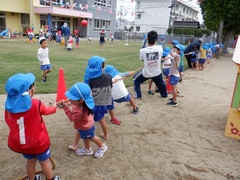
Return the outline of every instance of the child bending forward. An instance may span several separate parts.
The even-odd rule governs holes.
[[[77,129],[77,130],[80,135],[81,136],[77,138],[79,139],[83,139],[84,143],[84,147],[75,151],[76,155],[92,155],[93,151],[90,146],[90,141],[91,141],[97,144],[99,148],[97,150],[94,154],[95,159],[96,158],[101,158],[107,150],[108,147],[94,134],[95,129],[94,124],[94,120],[92,114],[92,110],[95,106],[93,98],[91,95],[91,91],[90,87],[86,84],[81,82],[79,82],[75,84],[64,94],[70,99],[70,101],[72,105],[72,109],[71,110],[63,100],[59,104],[63,106],[65,113],[68,117],[70,121],[74,122],[74,128]]]

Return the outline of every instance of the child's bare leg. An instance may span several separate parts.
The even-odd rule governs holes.
[[[35,178],[35,168],[37,160],[38,159],[34,158],[32,159],[28,159],[27,161],[26,168],[29,179],[30,180],[34,180]]]
[[[69,149],[73,150],[77,150],[78,148],[78,144],[80,140],[80,133],[77,131],[76,130],[75,137],[74,144],[68,146]]]
[[[42,77],[42,79],[45,79],[47,72],[47,70],[43,70]]]
[[[114,110],[109,110],[109,114],[111,119],[113,119],[115,117]]]
[[[133,110],[136,110],[136,105],[132,97],[130,97],[130,101],[129,101],[131,105],[133,108]]]
[[[149,82],[149,91],[151,91],[153,81],[152,78]]]
[[[90,150],[90,141],[88,139],[84,139],[84,143],[85,149]]]
[[[176,102],[177,102],[177,86],[176,85],[172,85],[172,89],[173,93],[172,91],[173,97],[173,101]]]
[[[100,138],[96,136],[92,137],[94,138],[88,139],[93,142],[97,145],[99,146],[97,147],[103,147],[103,144]]]
[[[50,159],[48,159],[44,161],[39,161],[40,164],[42,168],[43,173],[46,179],[47,180],[51,180],[53,178],[53,174],[52,167],[50,161]]]
[[[51,72],[52,70],[53,69],[48,69],[46,73],[47,74]]]
[[[99,122],[102,128],[104,134],[103,138],[107,140],[108,140],[108,133],[107,126],[106,122],[104,118],[102,118]]]

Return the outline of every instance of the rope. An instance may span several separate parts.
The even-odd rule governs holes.
[[[56,165],[54,159],[50,156],[50,158],[49,158],[52,164],[52,169],[53,171],[56,167]],[[25,179],[29,176],[27,174],[17,179],[18,180],[27,180]],[[42,173],[42,170],[38,170],[34,172],[37,174]]]

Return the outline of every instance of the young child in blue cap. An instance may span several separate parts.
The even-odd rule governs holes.
[[[177,94],[178,90],[177,89],[177,85],[179,81],[180,76],[179,71],[180,57],[181,48],[180,44],[176,44],[173,48],[172,52],[170,54],[173,58],[171,63],[169,77],[170,75],[170,85],[171,83],[173,94],[172,92],[173,97],[169,99],[170,101],[167,105],[176,107],[177,105],[178,107],[177,98]]]
[[[32,99],[36,87],[34,83],[35,77],[32,73],[22,74],[23,73],[18,73],[9,78],[5,86],[5,89],[7,93],[7,96],[5,104],[5,120],[10,130],[8,138],[8,145],[11,150],[15,152],[23,154],[23,155],[27,160],[26,168],[29,179],[32,180],[38,179],[41,177],[35,175],[35,168],[37,161],[40,163],[44,175],[47,180],[60,180],[59,176],[53,176],[52,166],[49,159],[51,154],[49,147],[50,147],[50,140],[42,115],[47,115],[52,114],[56,112],[56,104],[54,104],[50,107],[44,105],[40,100],[36,99]]]
[[[132,71],[121,73],[116,69],[115,68],[115,67],[111,65],[107,65],[104,70],[106,71],[104,72],[110,74],[114,81],[116,80],[117,81],[113,84],[112,91],[112,96],[114,101],[118,103],[125,102],[130,102],[131,105],[133,109],[133,113],[136,114],[138,113],[138,108],[135,103],[133,99],[130,95],[124,83],[123,78],[123,77],[127,77],[132,75],[136,73],[135,71]],[[109,106],[112,106],[112,109],[114,109],[114,103],[111,103],[113,104]]]
[[[90,87],[92,91],[92,95],[94,100],[95,106],[93,109],[94,119],[95,122],[99,122],[102,128],[104,134],[100,134],[100,136],[107,140],[108,140],[108,134],[107,125],[105,121],[104,116],[108,112],[107,105],[111,105],[112,103],[112,79],[111,75],[103,73],[103,70],[105,58],[104,58],[97,56],[92,56],[88,61],[88,65],[85,72],[84,79],[85,83],[89,84]]]
[[[75,142],[74,144],[77,148],[77,146],[81,136],[81,140],[82,138],[84,142],[84,147],[75,151],[76,155],[92,155],[93,151],[90,146],[90,141],[91,141],[98,145],[99,148],[97,150],[94,154],[95,159],[96,158],[101,158],[107,150],[107,146],[94,134],[95,129],[93,115],[92,116],[92,111],[95,105],[94,106],[94,101],[92,96],[90,87],[86,84],[81,82],[78,82],[72,86],[65,94],[70,100],[72,105],[72,109],[70,109],[64,101],[60,101],[60,105],[62,105],[66,114],[70,121],[74,122],[74,128],[77,129],[77,130],[79,134],[75,136]]]

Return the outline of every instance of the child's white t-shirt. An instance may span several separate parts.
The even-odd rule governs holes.
[[[38,59],[40,63],[40,65],[45,65],[50,64],[49,55],[49,49],[47,48],[44,49],[40,47],[37,54]]]
[[[169,59],[164,60],[163,65],[163,69],[165,69],[170,68],[171,64],[171,60],[172,58],[170,54],[164,58],[168,57],[167,58]]]
[[[115,83],[113,83],[112,91],[112,95],[114,101],[115,100],[125,97],[129,94],[127,89],[125,85],[123,80],[121,79],[123,77],[118,74],[115,77],[114,75],[114,79],[120,79],[122,80],[120,80]]]

